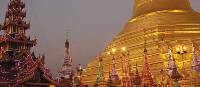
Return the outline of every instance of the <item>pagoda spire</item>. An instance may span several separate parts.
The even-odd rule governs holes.
[[[112,66],[110,74],[108,81],[108,83],[109,81],[108,86],[111,87],[115,86],[113,87],[121,85],[120,84],[120,82],[119,75],[118,75],[116,66],[114,54],[113,55],[114,52],[115,51],[113,48],[112,52],[113,50],[113,53],[109,53],[108,52],[109,56],[111,54],[112,58]]]
[[[73,85],[73,81],[74,71],[72,63],[72,59],[70,55],[70,50],[69,46],[68,33],[67,34],[67,38],[65,43],[66,55],[64,59],[64,64],[62,65],[60,71],[59,69],[59,74],[61,81],[60,79],[61,82],[59,83],[63,85],[61,86],[72,87]]]
[[[128,72],[128,67],[126,63],[126,57],[124,53],[123,52],[121,57],[122,65],[122,75],[123,73],[121,81],[121,87],[131,87],[132,86],[131,81],[131,79]]]
[[[95,87],[105,87],[106,86],[105,81],[104,73],[102,61],[104,60],[100,57],[99,58],[99,62],[98,73],[96,79]]]
[[[71,66],[72,66],[72,59],[70,55],[70,47],[69,49],[70,45],[69,47],[70,44],[69,43],[68,32],[65,34],[67,34],[67,38],[65,44],[65,50],[66,54],[64,62],[64,64]]]
[[[168,49],[168,57],[169,55],[168,60],[168,65],[169,73],[175,68],[177,68],[175,61],[176,60],[172,57],[172,53],[171,49]]]
[[[114,82],[114,80],[119,80],[119,78],[116,68],[115,57],[113,55],[112,60],[112,65],[111,78]]]
[[[20,0],[10,0],[9,4],[8,5],[8,10],[6,12],[5,19],[3,24],[1,30],[5,31],[4,32],[0,39],[1,43],[1,48],[2,46],[3,50],[0,50],[1,51],[0,57],[1,55],[4,59],[5,60],[16,59],[17,55],[14,54],[17,54],[30,53],[32,47],[36,45],[36,39],[32,40],[31,40],[29,36],[26,36],[26,30],[30,28],[30,23],[27,23],[25,20],[26,16],[25,7],[25,3]]]
[[[147,54],[146,43],[146,39],[145,41],[144,54],[144,62],[142,74],[142,87],[152,87],[156,86],[156,83],[154,81],[153,76],[150,70],[149,65],[147,58]]]
[[[168,74],[170,78],[171,79],[172,79],[174,83],[173,86],[176,87],[180,87],[179,83],[178,82],[182,77],[178,71],[177,68],[175,60],[172,56],[172,52],[171,49],[168,49],[168,56],[169,54],[168,61]],[[170,81],[169,79],[168,81]]]
[[[198,60],[198,52],[196,47],[193,47],[193,69],[196,71],[200,71],[200,64]]]

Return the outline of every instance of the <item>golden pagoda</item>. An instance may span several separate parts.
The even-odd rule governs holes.
[[[109,66],[112,62],[112,57],[106,53],[110,53],[114,48],[116,51],[114,55],[116,59],[116,66],[121,79],[122,74],[121,65],[121,61],[119,55],[122,53],[121,48],[126,46],[127,50],[126,52],[130,54],[127,58],[131,59],[132,68],[134,68],[134,65],[137,61],[139,69],[141,75],[141,68],[143,64],[144,37],[147,41],[147,45],[149,66],[153,75],[155,80],[159,82],[159,78],[156,78],[160,76],[160,70],[167,70],[167,64],[168,55],[167,57],[168,48],[172,49],[173,55],[178,67],[178,69],[183,77],[183,79],[179,82],[181,86],[190,87],[192,84],[189,83],[193,53],[193,43],[199,50],[200,38],[200,14],[192,9],[188,0],[135,0],[135,4],[133,10],[133,15],[132,17],[125,26],[123,30],[115,37],[113,39],[102,53],[101,57],[103,58],[104,72],[105,78],[107,81],[109,72]],[[95,83],[95,79],[98,66],[98,58],[96,57],[90,62],[88,64],[84,72],[83,78],[84,84],[86,84],[90,87]]]

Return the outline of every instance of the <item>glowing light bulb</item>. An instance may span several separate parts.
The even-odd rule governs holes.
[[[116,49],[112,49],[112,52],[115,53],[116,51]]]
[[[122,47],[122,49],[121,47],[122,51],[126,51],[126,47]]]
[[[110,52],[107,52],[108,55],[110,55]]]
[[[178,47],[175,49],[178,51],[180,51],[180,48]]]
[[[184,46],[183,49],[184,51],[188,49]]]

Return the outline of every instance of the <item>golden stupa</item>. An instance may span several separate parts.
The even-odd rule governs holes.
[[[125,46],[127,50],[125,52],[129,54],[128,58],[130,59],[132,67],[132,71],[134,72],[136,61],[138,65],[140,73],[141,73],[143,63],[143,59],[144,41],[147,40],[148,59],[150,66],[151,71],[154,76],[154,79],[158,82],[160,82],[160,78],[162,74],[160,73],[161,69],[166,71],[167,67],[167,61],[168,55],[167,57],[168,48],[172,49],[173,53],[173,57],[176,59],[176,63],[178,67],[180,72],[184,79],[180,81],[179,80],[181,87],[192,87],[193,83],[189,82],[190,81],[192,60],[193,56],[193,46],[197,47],[199,52],[200,36],[200,14],[192,9],[188,0],[135,0],[133,15],[132,17],[125,26],[123,30],[117,36],[113,38],[112,42],[107,46],[104,52],[99,56],[103,58],[104,71],[104,75],[107,81],[111,62],[112,64],[112,57],[106,53],[112,51],[112,49],[116,49],[114,55],[116,59],[116,63],[119,76],[121,76],[121,66],[120,53],[122,53],[121,48]],[[98,58],[96,57],[90,62],[88,64],[84,72],[83,78],[84,84],[90,85],[88,87],[93,87],[96,79],[96,75],[98,66]]]

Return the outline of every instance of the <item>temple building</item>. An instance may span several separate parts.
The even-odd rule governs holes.
[[[64,61],[64,64],[63,64],[58,72],[59,74],[59,86],[62,87],[73,87],[73,83],[74,83],[73,79],[74,75],[74,70],[72,62],[72,59],[70,55],[70,50],[69,45],[70,47],[69,43],[68,38],[65,43],[65,46],[66,50],[65,48],[66,54]]]
[[[0,37],[0,87],[54,87],[57,85],[57,81],[53,79],[49,69],[45,68],[44,65],[44,61],[45,57],[43,54],[41,57],[41,55],[37,57],[31,49],[33,47],[37,44],[36,39],[31,40],[30,36],[26,36],[26,32],[30,27],[30,23],[25,21],[26,13],[27,12],[23,9],[25,8],[25,3],[20,0],[10,0],[7,11],[6,10],[5,20],[3,24],[2,23],[1,31],[5,31],[4,32]]]
[[[191,87],[191,85],[195,85],[190,83],[191,75],[190,76],[191,69],[191,65],[194,65],[192,61],[194,53],[193,52],[194,45],[199,56],[200,48],[200,14],[192,9],[188,0],[134,0],[134,4],[132,17],[127,23],[124,28],[109,44],[102,53],[100,57],[105,61],[102,62],[104,69],[104,74],[105,80],[109,80],[109,74],[110,68],[107,66],[112,65],[112,56],[108,55],[109,51],[110,52],[115,49],[115,53],[112,54],[115,58],[117,71],[120,79],[122,78],[123,72],[122,68],[121,60],[119,56],[121,53],[121,47],[126,47],[127,48],[126,52],[131,55],[125,57],[130,58],[131,69],[135,72],[134,68],[137,61],[138,67],[138,71],[141,77],[142,73],[142,69],[144,61],[143,53],[144,47],[144,37],[146,40],[146,48],[149,52],[145,55],[148,57],[149,69],[154,77],[153,80],[156,82],[160,82],[161,79],[156,77],[161,77],[160,70],[168,71],[168,49],[170,48],[172,51],[173,57],[177,65],[177,69],[180,74],[182,78],[178,82],[181,87],[185,86],[186,87]],[[86,68],[83,73],[83,79],[85,85],[86,83],[89,87],[95,84],[96,77],[98,68],[98,57],[96,57],[88,63]],[[200,60],[196,57],[196,61]]]

